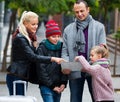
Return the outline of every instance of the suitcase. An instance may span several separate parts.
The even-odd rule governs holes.
[[[23,84],[24,86],[24,95],[26,96],[27,83],[26,81],[18,80],[16,81],[14,81],[13,84],[13,95],[16,95],[16,88],[17,84]]]
[[[13,84],[13,95],[9,96],[0,96],[0,102],[37,102],[37,99],[35,97],[31,96],[26,96],[26,83],[27,85],[26,81],[18,80],[16,81],[14,81]],[[16,95],[16,85],[17,83],[21,83],[24,84],[24,92],[25,96],[20,95]]]

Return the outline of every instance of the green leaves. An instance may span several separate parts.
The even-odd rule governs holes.
[[[75,1],[76,3],[76,0],[4,0],[5,2],[5,4],[7,8],[16,9],[21,9],[21,11],[26,10],[28,11],[29,10],[33,11],[39,14],[41,13],[44,14],[42,13],[49,15],[49,14],[64,13],[69,13],[67,12],[71,13],[72,11],[73,5]],[[91,8],[91,13],[95,14],[96,16],[98,12],[99,14],[99,8],[102,11],[107,8],[107,10],[111,10],[110,11],[117,7],[120,8],[120,0],[86,0]],[[0,0],[1,1],[3,0]]]

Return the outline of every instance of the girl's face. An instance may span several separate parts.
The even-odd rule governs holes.
[[[28,33],[33,34],[35,34],[37,30],[38,26],[38,18],[30,18],[30,21],[28,22],[24,22],[24,24],[26,28]]]
[[[96,50],[91,50],[90,55],[90,59],[92,62],[93,63],[99,59],[101,58],[101,54],[98,54],[94,51]]]
[[[50,36],[47,38],[51,43],[56,45],[60,39],[60,35],[53,35],[51,36]]]

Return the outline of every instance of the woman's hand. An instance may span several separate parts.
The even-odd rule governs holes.
[[[51,57],[51,61],[54,62],[59,63],[57,64],[62,64],[60,63],[65,61],[63,58]]]
[[[38,47],[38,43],[39,42],[35,41],[34,40],[33,45],[36,49]]]

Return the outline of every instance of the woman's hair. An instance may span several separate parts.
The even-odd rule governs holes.
[[[35,13],[31,11],[24,11],[22,14],[19,25],[19,32],[22,34],[30,41],[30,38],[28,37],[28,33],[24,24],[24,22],[30,22],[31,18],[38,18],[38,15]]]
[[[99,44],[101,45],[95,46],[90,50],[94,50],[96,54],[101,54],[102,56],[102,58],[108,58],[109,54],[109,51],[107,45],[103,44]]]

